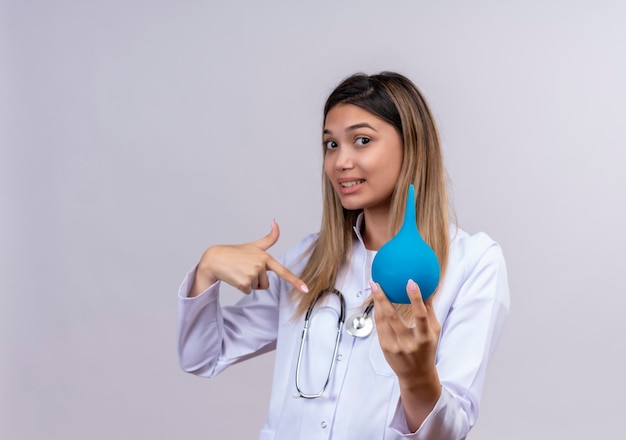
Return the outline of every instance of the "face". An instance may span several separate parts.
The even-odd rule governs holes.
[[[324,170],[339,197],[344,208],[352,210],[362,209],[366,211],[389,211],[391,196],[400,173],[403,155],[402,140],[399,134],[393,126],[363,109],[349,104],[339,104],[332,108],[326,115],[323,136],[323,142],[325,149]]]

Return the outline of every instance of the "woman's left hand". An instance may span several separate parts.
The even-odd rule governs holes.
[[[401,381],[407,379],[415,380],[422,376],[431,377],[435,366],[435,359],[440,331],[440,325],[436,317],[431,299],[423,302],[419,288],[413,280],[409,280],[406,288],[411,304],[411,308],[413,315],[413,322],[405,322],[388,299],[378,284],[371,282],[373,297],[375,303],[374,314],[380,344],[387,361]]]
[[[440,330],[440,325],[436,317],[431,298],[424,303],[418,285],[410,279],[406,288],[410,300],[413,317],[412,322],[405,322],[388,299],[378,284],[370,282],[374,301],[374,315],[380,346],[388,363],[398,377],[401,396],[409,428],[415,432],[435,405],[441,393],[441,388],[435,362]]]

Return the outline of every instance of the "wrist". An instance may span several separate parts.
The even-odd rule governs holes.
[[[196,270],[196,282],[201,284],[207,288],[216,283],[220,279],[211,271],[199,266]]]
[[[404,409],[408,429],[412,432],[417,431],[436,405],[442,393],[442,388],[436,370],[434,374],[413,376],[415,377],[399,380],[400,392],[402,405]]]
[[[196,273],[196,279],[200,278],[202,280],[203,284],[207,284],[209,286],[213,284],[219,280],[214,267],[217,260],[215,257],[217,246],[212,246],[207,249],[203,255],[197,266]]]
[[[422,374],[409,376],[404,378],[399,378],[399,386],[402,394],[412,396],[425,403],[435,402],[439,399],[441,392],[441,384],[436,369],[433,371]]]
[[[212,270],[210,262],[211,258],[209,254],[211,249],[208,249],[203,256],[196,268],[194,281],[188,297],[195,297],[199,295],[219,280],[214,271]]]

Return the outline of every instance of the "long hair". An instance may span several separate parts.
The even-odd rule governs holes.
[[[403,75],[392,72],[383,72],[375,75],[355,74],[342,81],[329,96],[324,107],[324,122],[329,111],[338,104],[351,104],[359,107],[394,126],[402,139],[403,151],[403,162],[392,196],[390,211],[390,232],[393,236],[400,229],[403,219],[409,184],[413,183],[415,190],[417,225],[423,238],[433,249],[438,258],[442,276],[445,272],[449,249],[449,222],[445,172],[437,128],[427,103],[415,85]],[[303,316],[318,292],[333,288],[340,268],[349,259],[355,237],[353,227],[361,210],[344,209],[329,179],[323,172],[323,211],[319,237],[312,246],[310,257],[300,276],[310,289],[310,294],[299,294],[295,316]],[[411,315],[410,305],[398,305],[398,309],[402,316],[408,319]]]

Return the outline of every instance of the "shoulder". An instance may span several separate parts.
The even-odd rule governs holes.
[[[485,232],[479,232],[475,234],[470,234],[464,230],[455,226],[450,226],[450,243],[449,266],[454,267],[462,266],[465,271],[470,270],[481,264],[487,264],[504,265],[504,259],[502,250],[500,245]]]
[[[506,266],[501,246],[487,234],[483,232],[472,234],[454,226],[450,231],[451,245],[446,274],[446,291],[450,301],[473,301],[482,299],[492,303],[500,303],[508,310],[509,296],[508,279]]]
[[[454,226],[450,231],[451,243],[450,251],[446,273],[448,287],[453,291],[455,296],[461,292],[471,290],[473,295],[493,295],[508,303],[508,279],[506,265],[501,246],[487,234],[483,232],[472,234]]]

